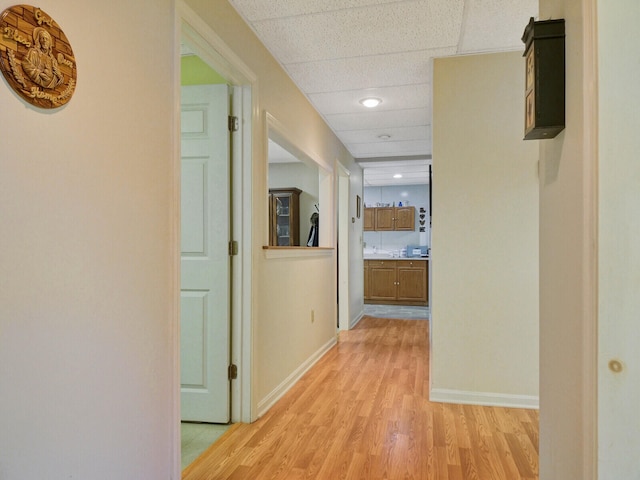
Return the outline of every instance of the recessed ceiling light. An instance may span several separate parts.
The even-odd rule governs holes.
[[[378,135],[378,138],[383,140],[387,140],[391,138],[391,135],[387,134],[380,134],[382,135]]]
[[[394,173],[393,178],[398,179],[403,177],[403,175],[401,174],[395,174]]]
[[[381,99],[373,97],[368,97],[361,100],[360,101],[361,104],[368,108],[373,108],[379,105],[382,101]]]

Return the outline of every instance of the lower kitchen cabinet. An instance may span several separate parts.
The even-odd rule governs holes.
[[[396,278],[397,274],[396,269],[396,261],[369,261],[369,292],[371,300],[396,300],[397,283]]]
[[[404,260],[365,260],[364,270],[365,276],[364,280],[365,290],[365,303],[376,304],[421,305],[428,305],[428,260],[402,259]]]

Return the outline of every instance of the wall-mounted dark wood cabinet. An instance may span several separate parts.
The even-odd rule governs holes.
[[[525,123],[524,140],[541,139],[549,139],[558,135],[565,127],[565,23],[563,19],[554,20],[536,21],[532,17],[524,32],[522,40],[525,44]]]

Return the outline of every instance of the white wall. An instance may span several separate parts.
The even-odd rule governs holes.
[[[432,243],[430,267],[432,271],[432,300],[431,399],[444,401],[535,406],[538,400],[538,213],[537,143],[522,141],[524,112],[523,97],[524,67],[520,52],[436,59],[434,65],[433,170],[434,168]]]
[[[78,82],[74,96],[66,106],[55,111],[44,111],[28,106],[11,91],[3,77],[0,81],[0,124],[2,128],[0,159],[0,398],[0,477],[4,480],[45,479],[170,479],[173,451],[172,401],[176,394],[172,376],[172,332],[177,299],[173,259],[177,250],[173,177],[175,117],[173,8],[170,0],[138,0],[133,7],[129,0],[94,1],[46,0],[37,4],[58,22],[70,40],[78,64]],[[0,0],[0,11],[16,4],[12,1]]]
[[[637,410],[640,400],[640,358],[638,316],[640,309],[640,251],[637,244],[640,234],[640,164],[637,153],[640,149],[640,116],[640,96],[637,91],[637,79],[640,72],[639,55],[640,35],[637,26],[640,21],[640,9],[636,0],[598,1],[599,115],[599,207],[598,330],[599,334],[598,385],[598,467],[600,480],[640,479],[640,420]],[[608,365],[611,360],[621,362],[623,370],[615,374]]]
[[[311,214],[317,211],[314,205],[319,205],[319,183],[318,168],[315,164],[311,166],[304,163],[271,163],[269,166],[269,188],[286,188],[295,187],[302,190],[299,200],[300,205],[299,224],[299,245],[305,246],[307,241],[311,225],[310,220]]]
[[[393,250],[404,248],[408,245],[429,245],[429,185],[404,185],[402,186],[390,186],[364,187],[364,203],[372,206],[378,203],[388,203],[397,205],[402,201],[404,206],[408,200],[410,206],[415,206],[415,231],[382,232],[374,231],[363,232],[367,248],[375,246],[379,249]],[[425,233],[421,238],[419,228],[419,218],[421,206],[425,211]]]

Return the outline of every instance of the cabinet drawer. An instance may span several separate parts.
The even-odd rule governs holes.
[[[423,260],[404,260],[406,261],[402,261],[398,262],[398,267],[412,269],[421,269],[426,270],[427,266],[427,261]]]
[[[383,267],[386,268],[395,268],[398,262],[393,260],[366,260],[367,263],[369,268]]]

